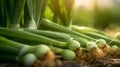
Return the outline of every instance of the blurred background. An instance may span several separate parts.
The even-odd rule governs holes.
[[[73,24],[83,25],[88,26],[94,27],[100,29],[104,29],[109,28],[113,27],[111,28],[118,26],[119,28],[120,24],[120,0],[75,0],[74,11],[73,20]]]
[[[73,24],[88,26],[96,28],[104,31],[108,33],[107,34],[113,35],[117,32],[120,32],[120,0],[75,0],[74,8],[73,19]]]
[[[57,2],[54,1],[61,1],[59,0],[50,0],[55,2],[51,4],[53,5],[55,10],[54,10],[47,8],[45,13],[45,17],[49,19],[50,19],[55,22],[60,23],[60,21],[61,20],[62,20],[61,23],[62,22],[64,26],[69,25],[66,23],[67,21],[70,22],[71,20],[72,24],[83,26],[87,26],[92,27],[106,32],[108,32],[106,33],[111,35],[115,33],[120,31],[120,0],[64,0],[62,1],[67,1],[67,7],[68,5],[69,10],[66,10],[67,11],[66,13],[64,11],[65,11],[64,9],[65,8],[61,8],[64,6],[58,6],[58,4],[61,5]],[[59,17],[62,16],[61,19],[59,20],[56,20],[56,18],[58,15]],[[50,6],[50,3],[47,4]],[[64,10],[58,10],[61,9],[62,9]],[[60,12],[58,11],[61,11],[61,13]],[[64,15],[59,15],[62,14]],[[62,13],[62,12],[64,12],[64,13]],[[71,10],[70,9],[73,9]],[[70,13],[71,12],[71,15]],[[68,13],[68,16],[67,14]],[[65,23],[67,24],[64,24]]]

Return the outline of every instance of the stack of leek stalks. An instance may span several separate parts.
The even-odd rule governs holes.
[[[67,61],[72,61],[87,62],[91,63],[100,59],[103,59],[107,57],[116,58],[120,58],[120,48],[119,50],[120,45],[120,41],[114,38],[107,36],[105,33],[95,29],[87,27],[82,27],[74,25],[70,25],[72,26],[69,28],[57,24],[52,22],[49,20],[43,18],[41,22],[40,30],[34,29],[23,28],[17,29],[6,28],[0,27],[0,53],[1,51],[0,58],[0,62],[19,63],[23,64],[27,66],[36,66],[34,67],[44,66],[49,64],[54,63],[55,60],[58,59],[62,61],[66,60]]]

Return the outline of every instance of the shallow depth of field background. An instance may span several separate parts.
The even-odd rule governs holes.
[[[75,0],[75,2],[74,7],[72,21],[73,19],[73,24],[81,25],[84,26],[82,25],[87,26],[94,27],[98,29],[103,30],[109,34],[112,35],[119,31],[120,31],[120,27],[119,29],[120,25],[120,1],[118,0]]]

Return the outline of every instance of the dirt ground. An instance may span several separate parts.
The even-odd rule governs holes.
[[[96,61],[91,64],[84,64],[79,62],[71,61],[66,61],[60,62],[54,65],[54,67],[120,67],[120,59],[110,59],[108,60],[100,60]],[[0,67],[27,67],[19,64],[11,64],[8,63],[0,65]],[[48,67],[50,66],[45,66]]]

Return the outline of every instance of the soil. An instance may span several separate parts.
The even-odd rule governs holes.
[[[108,60],[102,60],[96,61],[91,64],[85,64],[78,62],[70,61],[66,61],[62,62],[62,65],[60,66],[55,66],[58,67],[120,67],[120,59],[110,59]]]
[[[55,64],[55,66],[54,67],[120,67],[120,59],[98,60],[98,61],[96,61],[90,64],[88,64],[86,63],[85,65],[84,63],[76,62],[75,61],[63,61]],[[2,65],[4,65],[4,66],[2,66],[2,67],[25,67],[25,66],[16,63],[16,64],[12,64],[12,63],[11,64],[10,63],[6,63],[6,65],[4,65],[3,62]],[[49,67],[49,66],[46,66]],[[1,66],[0,66],[1,67]]]

